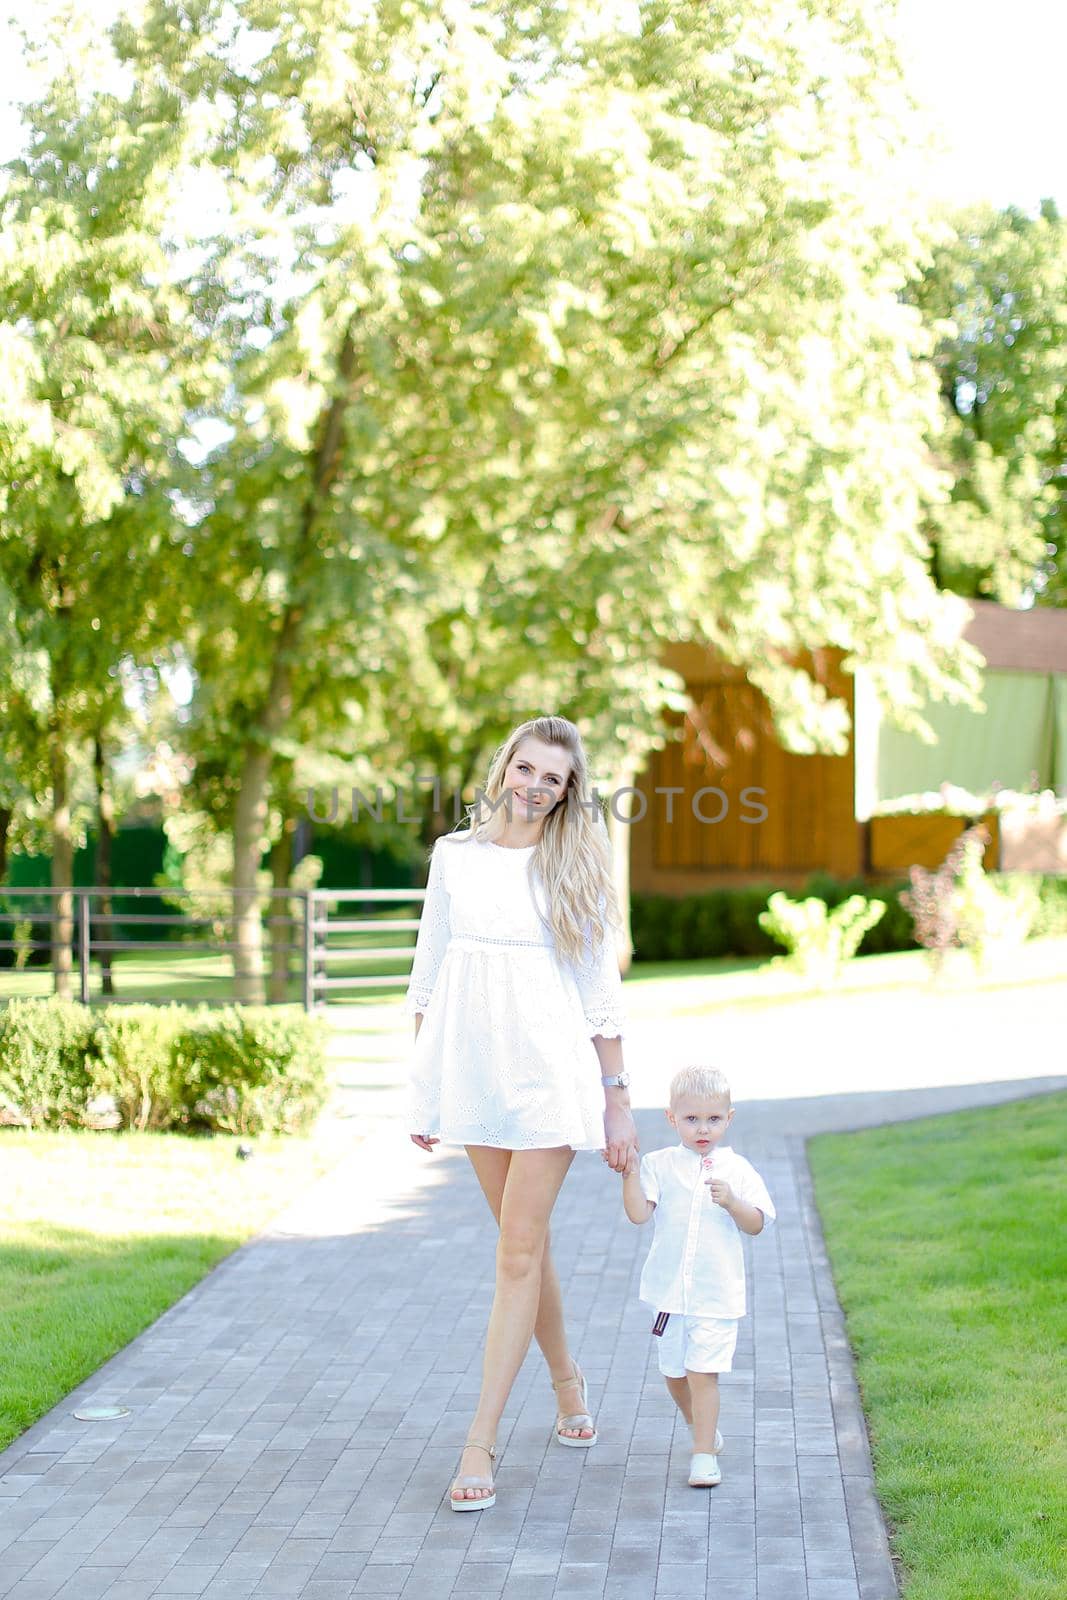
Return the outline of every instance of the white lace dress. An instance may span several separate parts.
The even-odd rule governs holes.
[[[624,1018],[615,944],[610,931],[594,957],[588,936],[585,960],[577,965],[558,959],[550,931],[538,917],[530,874],[533,846],[517,849],[469,839],[463,832],[439,839],[432,856],[405,1011],[424,1014],[413,1052],[409,1086],[409,1130],[435,1136],[446,1144],[477,1144],[517,1150],[569,1146],[577,1150],[604,1149],[604,1094],[593,1036],[622,1037]],[[538,903],[547,915],[542,882],[534,866]]]

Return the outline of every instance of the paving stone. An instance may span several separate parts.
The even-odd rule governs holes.
[[[706,1580],[706,1569],[703,1562],[688,1562],[676,1564],[666,1561],[659,1564],[655,1577],[655,1595],[672,1597],[681,1596],[689,1597],[702,1591]]]
[[[583,1564],[560,1564],[554,1593],[558,1596],[582,1595],[599,1596],[603,1594],[607,1580],[608,1570],[607,1563]]]
[[[213,1565],[186,1565],[179,1562],[168,1572],[159,1585],[157,1592],[161,1595],[186,1596],[199,1596],[217,1575],[219,1568]]]

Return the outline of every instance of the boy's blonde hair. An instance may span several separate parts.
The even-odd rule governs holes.
[[[684,1096],[691,1095],[707,1098],[720,1098],[731,1104],[731,1092],[729,1083],[724,1074],[717,1069],[706,1066],[695,1065],[682,1068],[671,1080],[669,1094],[671,1106]]]

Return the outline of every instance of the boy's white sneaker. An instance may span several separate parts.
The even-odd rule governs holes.
[[[699,1487],[713,1487],[721,1484],[722,1476],[716,1455],[708,1453],[696,1453],[692,1456],[688,1481],[690,1486]]]

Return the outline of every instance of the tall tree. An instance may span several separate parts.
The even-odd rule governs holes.
[[[11,648],[20,659],[39,664],[41,693],[20,703],[40,738],[26,740],[26,760],[36,764],[39,741],[46,751],[50,782],[56,990],[69,994],[71,982],[73,837],[71,779],[74,752],[124,713],[117,665],[171,645],[180,626],[184,535],[173,502],[182,475],[177,446],[195,390],[190,383],[197,343],[160,236],[169,129],[130,125],[111,94],[86,87],[86,59],[71,48],[38,102],[26,110],[29,138],[25,155],[7,165],[0,209],[0,347],[8,379],[0,441],[0,584],[13,609]]]
[[[954,479],[951,500],[932,517],[931,538],[938,581],[960,593],[998,598],[1012,605],[1025,595],[1045,604],[1067,604],[1067,224],[1049,200],[1034,217],[1014,208],[973,207],[947,216],[948,228],[911,295],[939,336],[935,357],[949,423],[940,445],[943,463]]]
[[[268,836],[273,773],[314,739],[329,748],[449,754],[466,768],[515,715],[551,701],[592,717],[598,747],[648,748],[669,683],[654,665],[659,641],[684,632],[747,664],[797,748],[842,744],[846,715],[792,660],[811,645],[837,645],[866,665],[902,720],[919,721],[927,693],[966,693],[972,661],[952,640],[953,603],[931,584],[920,521],[941,490],[924,442],[936,424],[936,387],[914,360],[926,347],[919,317],[899,297],[923,257],[923,233],[893,168],[907,114],[883,7],[850,0],[757,0],[732,12],[688,0],[627,5],[497,0],[148,0],[142,26],[120,25],[113,40],[132,92],[108,113],[137,141],[163,126],[183,141],[180,183],[167,144],[168,236],[181,259],[195,262],[195,322],[225,359],[232,380],[202,467],[194,545],[203,601],[196,728],[233,826],[233,883],[248,910],[237,927],[242,993],[263,991],[255,880]]]

